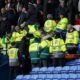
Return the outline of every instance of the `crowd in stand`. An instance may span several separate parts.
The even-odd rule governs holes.
[[[0,0],[0,48],[1,48],[0,52],[5,55],[7,52],[7,54],[9,58],[9,65],[12,72],[22,74],[22,73],[25,74],[29,73],[29,72],[33,67],[50,66],[64,66],[66,61],[64,58],[64,55],[67,54],[75,54],[77,53],[80,34],[80,26],[79,28],[80,20],[80,8],[79,6],[80,0]],[[77,30],[75,26],[76,25],[77,25],[79,29]]]

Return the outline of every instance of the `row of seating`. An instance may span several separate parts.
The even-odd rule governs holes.
[[[34,68],[33,68],[30,74],[55,74],[68,73],[80,73],[80,65],[76,66],[70,66],[58,67],[47,67],[49,68],[45,67],[39,68],[40,67]]]
[[[66,63],[66,66],[72,66],[77,65],[75,66],[80,65],[80,59],[75,59],[77,60],[73,60]]]
[[[37,75],[24,75],[26,76],[22,75],[18,75],[15,80],[80,80],[80,74],[41,74]]]

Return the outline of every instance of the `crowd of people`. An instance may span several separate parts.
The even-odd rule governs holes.
[[[77,25],[79,28],[80,22],[80,10],[79,6],[80,0],[29,0],[0,0],[0,53],[8,55],[9,59],[9,65],[12,72],[22,74],[26,74],[30,72],[31,68],[35,67],[48,66],[64,66],[66,62],[65,58],[64,57],[65,54],[76,54],[78,49],[78,45],[80,36],[80,30],[77,30],[75,26],[73,25]]]

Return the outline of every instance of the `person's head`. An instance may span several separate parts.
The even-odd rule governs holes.
[[[73,25],[71,24],[69,24],[67,29],[68,31],[73,30]]]
[[[53,18],[52,14],[48,14],[47,17],[47,19],[53,19]]]
[[[6,32],[7,37],[9,38],[13,35],[12,34],[11,32]]]
[[[37,5],[38,4],[41,4],[41,0],[36,0]]]
[[[48,0],[48,3],[52,3],[52,0]]]
[[[62,13],[60,13],[59,16],[60,19],[64,17],[64,14]]]
[[[64,5],[64,0],[60,0],[60,6],[63,8],[65,4]]]
[[[26,7],[23,7],[22,10],[23,14],[24,13],[27,11]]]
[[[15,31],[19,32],[20,30],[19,26],[16,26],[15,29]]]
[[[5,8],[1,8],[1,13],[4,14],[5,12]]]
[[[11,0],[7,0],[8,3],[11,3]]]

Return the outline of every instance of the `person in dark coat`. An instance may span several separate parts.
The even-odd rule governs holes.
[[[25,23],[28,19],[28,12],[26,8],[24,7],[23,7],[20,15],[18,19],[18,25],[21,25],[24,21]]]
[[[69,16],[68,15],[68,9],[65,5],[64,1],[60,1],[59,7],[58,7],[55,12],[56,16],[55,14],[56,18],[57,19],[61,18],[59,16],[60,14],[64,14],[65,17]]]
[[[43,17],[44,16],[43,7],[41,0],[36,0],[36,3],[37,7],[36,5],[37,11],[37,18],[38,22],[40,25],[40,27],[43,27],[44,22]]]
[[[68,15],[70,22],[70,23],[74,25],[75,21],[75,16],[78,12],[78,1],[80,0],[68,0],[67,5],[68,3],[67,7],[68,5],[69,14]]]
[[[3,34],[4,36],[7,30],[7,26],[6,28],[7,24],[7,16],[5,8],[1,8],[0,19],[0,37],[3,37]]]

